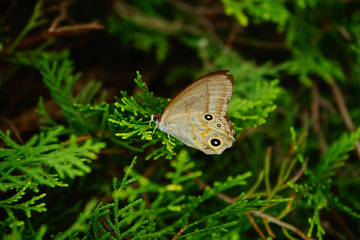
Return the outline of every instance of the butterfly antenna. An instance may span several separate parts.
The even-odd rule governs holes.
[[[155,109],[156,114],[158,112],[156,108],[156,106],[153,99],[151,94],[146,83],[143,84],[145,85],[150,97],[152,102]]]

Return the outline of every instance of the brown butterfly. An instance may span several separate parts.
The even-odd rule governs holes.
[[[207,154],[221,154],[225,149],[230,147],[235,140],[234,137],[235,131],[229,118],[227,113],[228,103],[232,96],[234,79],[233,75],[225,75],[229,70],[220,70],[208,74],[198,79],[188,86],[180,93],[167,105],[162,114],[152,114],[151,120],[155,122],[158,128],[162,131],[167,133],[181,141],[188,146],[198,149]]]

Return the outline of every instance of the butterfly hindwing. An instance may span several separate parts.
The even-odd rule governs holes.
[[[225,116],[221,116],[221,115],[203,112],[197,113],[189,113],[180,115],[169,122],[167,122],[168,130],[169,134],[173,136],[189,146],[200,150],[207,154],[221,154],[225,149],[230,147],[235,140],[233,135],[235,131],[230,120]]]

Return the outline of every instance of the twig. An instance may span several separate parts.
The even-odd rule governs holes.
[[[198,6],[195,7],[188,4],[183,1],[173,0],[166,0],[180,10],[188,14],[197,15],[206,15],[223,14],[224,12],[223,6],[219,4],[220,5],[212,5],[211,8],[206,7]]]
[[[203,31],[199,28],[195,26],[191,25],[187,25],[183,23],[183,22],[179,20],[175,20],[171,22],[165,19],[159,18],[148,17],[145,13],[141,12],[137,9],[121,1],[115,1],[113,6],[116,13],[122,18],[135,23],[140,26],[158,30],[159,31],[168,34],[173,34],[171,35],[177,34],[181,31],[192,34],[196,36],[203,36]]]
[[[177,35],[181,32],[191,34],[195,36],[210,36],[212,42],[221,48],[224,48],[225,45],[221,39],[217,34],[212,23],[205,17],[200,14],[197,22],[202,26],[197,26],[193,24],[186,24],[180,19],[176,19],[171,22],[163,18],[158,17],[156,18],[148,16],[144,13],[133,7],[121,1],[115,1],[113,6],[116,13],[122,18],[135,23],[137,25],[151,29],[155,29],[160,32],[172,35]]]
[[[249,210],[248,212],[254,215],[254,216],[258,216],[266,219],[269,221],[278,225],[294,232],[304,239],[307,240],[315,240],[312,238],[310,238],[305,235],[307,234],[305,234],[295,227],[276,218],[266,214],[260,211],[256,210]]]
[[[53,32],[49,33],[48,31],[44,31],[34,36],[31,36],[23,39],[17,46],[20,47],[24,47],[44,42],[45,41],[52,38],[57,38],[69,36],[84,32],[87,30],[100,30],[104,29],[104,26],[100,24],[97,20],[92,21],[92,22],[84,24],[79,24],[71,26],[67,26],[59,27]],[[8,50],[10,46],[8,43],[4,48],[4,52],[8,51]]]
[[[355,128],[352,119],[351,119],[345,102],[344,97],[341,91],[335,82],[333,82],[330,86],[333,92],[333,95],[335,99],[338,106],[340,112],[346,125],[350,132],[354,132],[355,130]]]
[[[61,21],[66,19],[67,17],[67,7],[75,1],[70,0],[68,1],[62,1],[60,4],[59,9],[60,13],[59,16],[54,19],[49,29],[47,30],[50,32],[54,32],[56,28]]]
[[[125,153],[126,151],[126,150],[123,146],[122,148],[116,149],[101,149],[99,153],[97,154],[102,155],[120,155]]]
[[[305,234],[295,227],[276,218],[261,212],[262,211],[254,210],[250,210],[246,212],[248,212],[255,216],[258,216],[266,219],[269,221],[278,225],[294,232],[304,239],[307,240],[315,240],[312,238],[310,238],[305,235],[307,234]],[[231,198],[224,194],[220,193],[219,193],[215,195],[217,196],[217,197],[225,202],[230,204],[234,204],[237,200],[237,198]],[[199,178],[194,178],[193,180],[198,183],[201,188],[202,189],[209,186],[204,181]]]
[[[308,158],[306,158],[305,162],[301,169],[299,171],[289,182],[294,183],[301,177],[303,173],[307,166],[308,160]],[[285,187],[283,188],[288,187],[288,183],[285,183],[284,186]]]
[[[265,174],[264,179],[266,189],[267,193],[269,199],[270,198],[273,196],[272,191],[270,184],[270,165],[272,149],[271,147],[268,147],[266,151],[264,162],[265,162],[264,173]]]
[[[336,114],[337,112],[336,108],[332,105],[331,101],[320,96],[319,102],[320,106],[321,106],[328,112],[331,114]]]
[[[79,142],[84,141],[87,139],[91,139],[94,137],[91,135],[84,135],[86,136],[81,136],[76,138],[75,142]],[[74,141],[69,140],[67,141],[63,142],[63,144],[68,145]]]
[[[266,220],[266,218],[262,218],[263,220],[263,222],[266,228],[268,233],[271,237],[276,238],[276,237],[272,231]]]
[[[260,126],[256,128],[249,127],[245,128],[242,132],[237,134],[235,138],[238,145],[241,145],[241,142],[248,136],[253,134],[257,132],[262,132],[260,131],[264,130],[262,126]]]
[[[98,30],[103,30],[104,28],[105,27],[96,20],[95,20],[89,23],[84,24],[80,24],[69,26],[58,27],[57,29],[53,31],[53,33],[68,32],[76,31],[93,29]]]
[[[81,136],[77,138],[76,138],[75,142],[79,142],[83,141],[87,139],[91,139],[94,137],[91,135],[83,135],[85,136]],[[64,142],[60,143],[63,144],[64,144],[68,145],[73,141],[69,140]],[[99,137],[103,136],[102,132],[99,132],[95,135]],[[105,131],[105,135],[110,135],[110,131]]]
[[[233,41],[236,43],[244,45],[250,46],[267,49],[272,49],[270,50],[277,49],[286,49],[286,47],[284,43],[282,42],[278,43],[276,42],[272,42],[250,38],[238,37]]]
[[[107,231],[111,233],[112,236],[116,237],[116,232],[115,234],[114,230],[106,220],[107,219],[103,216],[100,216],[98,220]],[[98,199],[98,203],[102,202],[105,205],[115,200],[114,199],[111,195],[110,195],[102,198],[100,198]],[[110,216],[110,212],[109,213],[108,211],[107,216]]]
[[[264,240],[266,239],[265,235],[263,234],[261,230],[257,224],[254,220],[252,216],[250,215],[246,215],[246,216],[249,220],[250,222],[253,226],[255,230],[259,233],[260,237]]]
[[[314,118],[314,122],[312,126],[315,133],[318,139],[319,143],[320,151],[322,155],[324,154],[327,148],[327,144],[322,130],[320,125],[319,108],[320,97],[319,96],[319,91],[316,83],[314,82],[312,89],[312,98],[311,107],[312,117]]]
[[[16,127],[13,123],[14,122],[7,120],[9,119],[3,118],[1,116],[0,120],[1,120],[9,125],[15,134],[21,144],[24,145],[24,143],[17,128]]]
[[[337,27],[336,25],[336,30],[342,35],[344,39],[350,42],[354,39],[352,37],[351,35],[347,29],[343,26],[342,25],[338,25]]]
[[[192,179],[199,185],[199,190],[201,191],[207,187],[208,185],[198,177]],[[192,173],[189,169],[187,172],[188,174],[191,173]],[[231,200],[230,202],[232,202]]]
[[[156,162],[153,162],[144,172],[142,176],[147,179],[150,179],[153,174],[154,174],[156,167]],[[147,209],[151,209],[151,204],[149,199],[148,192],[143,192],[145,193],[142,193],[143,198],[145,202],[146,206]]]
[[[336,208],[331,208],[331,213],[335,218],[340,225],[341,227],[348,236],[350,240],[358,240],[360,239],[356,238],[350,229],[348,225],[341,216]]]
[[[39,19],[42,15],[42,10],[41,10],[44,0],[38,0],[38,1],[35,5],[32,15],[26,25],[20,33],[16,38],[11,44],[8,49],[5,49],[10,53],[12,53],[17,46],[27,33],[32,29],[45,23],[46,21],[46,19]]]
[[[290,148],[285,158],[287,161],[289,160],[292,155],[296,153],[296,151],[294,147],[294,143],[292,141],[290,147]],[[302,137],[301,136],[303,135],[300,135],[298,140],[300,140],[300,136],[301,138],[302,141]]]
[[[167,2],[171,3],[173,5],[184,12],[189,13],[194,15],[198,15],[203,13],[203,9],[199,7],[194,7],[182,1],[172,0],[167,0]]]
[[[348,111],[344,98],[344,97],[341,91],[335,82],[334,80],[332,83],[333,84],[330,84],[333,94],[339,110],[344,121],[346,126],[351,133],[354,133],[356,130],[353,122]],[[358,139],[355,144],[356,155],[357,154],[358,156],[360,161],[360,142]]]
[[[151,204],[149,198],[148,192],[144,192],[140,195],[142,195],[142,198],[145,202],[146,209],[150,210],[151,208]]]
[[[13,0],[8,8],[5,13],[1,16],[0,20],[0,24],[4,22],[11,13],[15,7],[17,3],[17,0]]]
[[[211,35],[212,40],[218,47],[222,49],[225,48],[225,44],[222,40],[217,34],[215,29],[213,25],[209,19],[205,17],[200,17],[199,21],[202,26],[207,30],[207,33],[210,37]]]
[[[241,28],[241,26],[237,21],[235,22],[234,22],[229,35],[226,41],[226,46],[224,50],[225,53],[228,53],[231,49],[233,45],[234,41],[236,38],[237,34]]]
[[[187,226],[184,227],[179,231],[177,235],[172,238],[172,240],[176,240],[179,236],[181,236],[182,233],[186,230]]]
[[[208,35],[212,37],[213,42],[217,44],[220,48],[225,48],[225,45],[219,36],[218,36],[214,27],[210,20],[205,16],[204,17],[205,13],[208,14],[210,13],[213,14],[217,12],[211,12],[207,11],[205,7],[194,7],[183,2],[175,0],[168,0],[168,2],[169,2],[178,8],[187,13],[191,13],[194,15],[199,16],[198,18],[198,22],[206,29],[208,34],[204,34],[204,35]],[[217,13],[221,14],[219,13],[223,14],[223,10],[222,6],[215,9],[220,10],[222,11]]]

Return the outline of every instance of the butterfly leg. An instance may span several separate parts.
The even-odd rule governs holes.
[[[152,120],[150,120],[148,127],[142,132],[144,132],[150,127]]]
[[[171,142],[169,133],[167,132],[170,145],[171,147]]]
[[[156,125],[151,135],[151,137],[154,133],[157,127],[157,125]]]
[[[142,132],[144,132],[150,127],[152,120],[150,120],[148,127]],[[151,137],[154,133],[157,127],[157,125],[156,125],[151,135]]]
[[[167,131],[168,137],[168,138],[170,145],[170,152],[172,152],[172,149],[170,137],[169,133]]]

